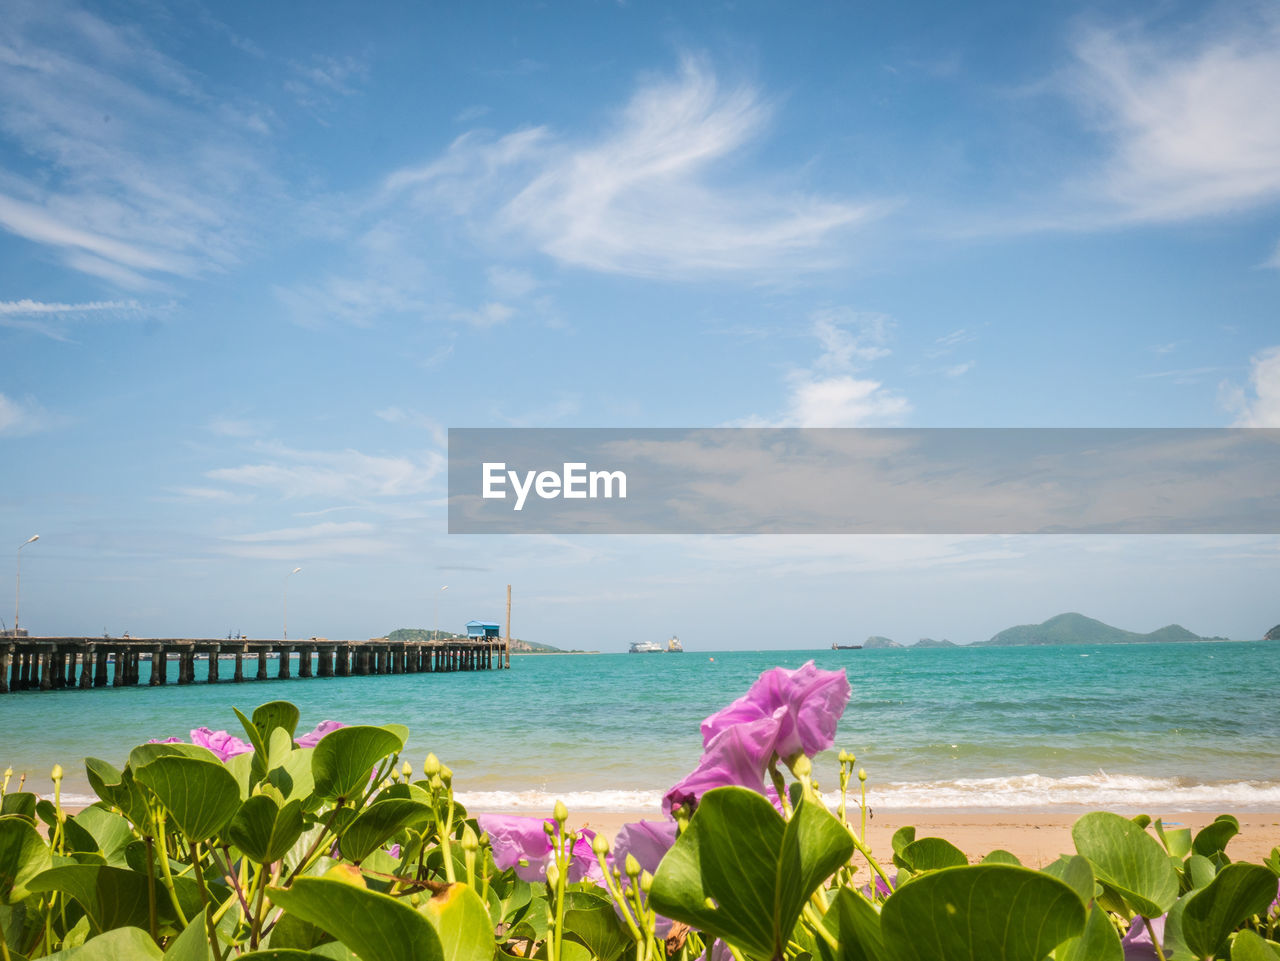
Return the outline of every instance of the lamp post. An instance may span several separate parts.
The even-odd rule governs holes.
[[[435,596],[435,624],[433,632],[433,640],[439,640],[439,602],[441,593],[448,590],[448,586],[446,585],[441,587]]]
[[[301,571],[301,567],[296,567],[286,575],[284,581],[284,589],[283,596],[284,600],[283,609],[284,614],[283,619],[283,639],[287,640],[287,594],[288,578],[293,575]]]
[[[18,637],[20,602],[20,567],[21,551],[23,547],[38,540],[40,535],[35,534],[17,548],[16,556],[17,560],[15,582],[15,609],[14,636]]]

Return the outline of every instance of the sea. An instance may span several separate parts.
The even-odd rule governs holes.
[[[1207,642],[1203,643],[944,649],[725,651],[690,648],[684,653],[514,656],[510,671],[297,679],[262,681],[176,686],[176,663],[165,686],[0,694],[0,763],[28,776],[26,789],[47,794],[55,761],[67,771],[62,794],[70,804],[92,801],[81,759],[92,755],[122,765],[131,747],[149,739],[188,735],[197,726],[241,732],[232,706],[248,713],[259,703],[286,698],[300,707],[303,732],[325,719],[367,724],[400,723],[412,731],[403,757],[418,771],[430,751],[452,768],[458,798],[472,810],[545,813],[560,799],[574,811],[658,812],[662,794],[696,765],[701,752],[699,721],[742,694],[764,670],[805,664],[846,672],[853,691],[832,750],[816,758],[815,775],[830,798],[837,785],[836,749],[850,750],[867,773],[867,803],[875,810],[962,812],[1115,810],[1122,812],[1197,811],[1280,811],[1280,642]]]

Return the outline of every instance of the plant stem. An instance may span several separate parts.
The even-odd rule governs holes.
[[[175,912],[183,927],[187,926],[189,922],[182,909],[174,884],[170,866],[166,843],[165,815],[161,812],[153,815],[153,819],[157,826],[156,840],[158,845],[161,870],[165,885],[174,907]]]
[[[1166,957],[1153,928],[1150,919],[1145,916],[1141,916],[1146,930],[1151,939],[1158,961],[1166,961]]]
[[[155,886],[154,839],[149,836],[144,836],[146,850],[147,866],[149,925],[149,932],[153,940],[159,945],[158,921],[157,912],[157,903]]]

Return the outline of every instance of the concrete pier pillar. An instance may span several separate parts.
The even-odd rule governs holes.
[[[151,650],[151,668],[149,680],[149,686],[160,686],[165,684],[167,680],[167,653],[163,645],[154,645]]]
[[[350,673],[350,646],[345,644],[337,646],[336,653],[336,659],[335,672],[338,677],[347,677]]]
[[[11,685],[9,676],[10,666],[10,656],[7,644],[0,647],[0,693],[8,693]]]
[[[242,646],[238,646],[235,651],[235,656],[233,682],[244,682],[243,661],[244,650]]]
[[[218,682],[219,678],[219,659],[220,647],[215,645],[210,648],[209,657],[208,682],[212,684]]]
[[[268,671],[268,652],[264,647],[258,650],[258,662],[256,680],[266,680],[269,678]]]
[[[320,677],[325,678],[332,677],[334,673],[333,668],[334,648],[330,647],[320,647],[318,650],[319,656],[318,673]]]
[[[299,647],[299,671],[298,673],[300,678],[311,678],[313,675],[313,647],[309,645],[304,645]]]
[[[15,651],[10,658],[6,647],[6,658],[9,662],[8,675],[8,690],[13,691],[20,690],[20,674],[21,654]]]
[[[39,675],[39,686],[41,690],[52,690],[52,685],[51,668],[52,654],[48,652],[42,652],[39,656],[37,668]]]
[[[290,679],[290,657],[292,649],[288,646],[282,646],[279,648],[280,656],[278,675],[279,679]]]
[[[108,651],[104,648],[99,647],[95,649],[95,665],[93,683],[93,687],[102,687],[107,685],[108,681],[108,667],[107,663]]]
[[[81,670],[78,683],[81,689],[90,689],[93,685],[93,678],[94,664],[96,657],[96,650],[94,645],[90,644],[85,647],[82,658]]]

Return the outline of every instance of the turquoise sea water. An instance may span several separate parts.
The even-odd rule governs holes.
[[[31,789],[44,792],[54,760],[69,770],[68,792],[88,795],[79,760],[89,754],[119,763],[136,743],[205,726],[239,731],[231,706],[249,710],[267,700],[289,699],[301,706],[304,730],[327,718],[352,723],[404,723],[412,732],[406,757],[417,767],[431,750],[452,766],[460,796],[474,809],[548,809],[558,797],[580,810],[656,810],[661,794],[692,768],[700,755],[700,719],[742,694],[762,670],[814,660],[823,668],[846,668],[853,690],[836,745],[853,751],[868,771],[872,807],[962,809],[1041,808],[1280,810],[1280,643],[1202,643],[1194,644],[942,650],[721,652],[514,657],[510,671],[277,681],[0,694],[0,764],[31,773]],[[818,760],[818,778],[834,786],[835,754]]]

